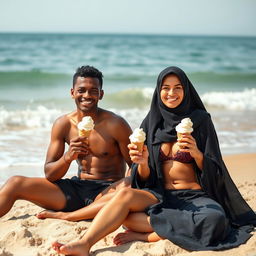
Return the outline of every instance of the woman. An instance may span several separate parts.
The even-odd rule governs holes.
[[[117,235],[114,240],[117,245],[133,240],[156,241],[161,237],[166,238],[186,249],[193,250],[216,250],[234,247],[246,241],[250,237],[250,233],[256,223],[256,216],[241,196],[230,177],[222,159],[215,130],[210,117],[193,86],[183,71],[176,67],[169,67],[162,71],[158,78],[157,87],[154,93],[150,110],[142,125],[147,135],[147,145],[150,156],[150,176],[146,182],[141,182],[136,169],[133,173],[133,187],[144,189],[150,188],[157,196],[161,203],[147,209],[151,225],[155,233],[138,233],[128,226],[128,231]],[[177,138],[175,128],[178,123],[185,117],[190,117],[194,124],[192,136],[184,136],[181,142],[176,143]],[[179,148],[180,152],[188,153],[195,161],[191,163],[182,163],[173,159],[177,150],[177,146],[184,148]],[[134,162],[140,163],[141,159],[134,151],[130,151]],[[137,214],[131,214],[128,219],[135,220]],[[183,90],[180,90],[179,84],[183,85]],[[183,160],[190,158],[185,155]],[[183,98],[179,105],[179,98]]]
[[[176,67],[169,67],[162,71],[158,78],[157,87],[154,93],[150,110],[142,125],[147,137],[146,145],[141,155],[136,149],[136,145],[129,144],[131,158],[134,163],[132,177],[132,188],[125,188],[116,193],[114,197],[105,205],[96,217],[82,239],[77,242],[64,245],[57,242],[53,243],[53,248],[60,253],[76,255],[89,255],[89,250],[93,244],[123,224],[133,232],[131,236],[135,239],[154,241],[165,238],[188,250],[217,250],[231,248],[246,242],[250,236],[250,232],[256,224],[256,216],[241,196],[231,179],[222,160],[215,131],[210,116],[206,111],[195,89],[183,71]],[[193,123],[194,132],[190,135],[185,135],[177,142],[175,127],[184,117],[190,117]],[[115,243],[122,243],[122,235],[115,237]]]

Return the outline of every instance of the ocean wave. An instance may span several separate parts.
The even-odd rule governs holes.
[[[251,88],[253,89],[246,89],[242,91],[236,92],[211,92],[203,94],[201,97],[202,100],[206,106],[214,107],[233,110],[249,110],[256,111],[256,88]]]
[[[61,84],[71,84],[73,73],[69,73],[64,70],[59,72],[52,70],[30,69],[32,70],[3,71],[0,71],[0,88],[13,86],[37,86],[44,85],[46,89],[53,86],[58,86]],[[213,86],[219,89],[224,87],[228,89],[239,90],[245,86],[251,88],[256,86],[256,73],[254,72],[214,72],[208,71],[200,72],[195,71],[191,72],[188,72],[188,76],[193,84],[202,86],[204,91],[211,91]],[[116,72],[110,71],[104,73],[104,85],[107,89],[113,85],[116,89],[122,90],[126,88],[146,87],[155,87],[157,77],[157,73],[150,72],[147,70],[129,70],[121,72],[117,71]]]
[[[117,92],[109,94],[104,95],[104,101],[107,106],[122,108],[132,108],[145,107],[149,105],[153,94],[154,89],[152,88],[131,88]]]
[[[207,107],[219,108],[229,110],[249,110],[256,111],[256,87],[251,89],[245,89],[242,91],[236,91],[232,92],[228,91],[220,92],[212,92],[204,93],[200,95],[203,102]],[[134,89],[129,89],[119,92],[105,96],[106,98],[106,102],[112,106],[118,106],[119,108],[149,107],[153,93],[154,89],[152,88],[136,88]]]
[[[63,108],[63,102],[60,104],[55,104],[55,108],[47,107],[43,105],[38,105],[33,107],[28,107],[24,109],[18,108],[9,110],[4,107],[0,108],[0,128],[5,130],[10,128],[14,129],[31,128],[47,128],[51,126],[54,120],[64,112],[70,111],[70,109]],[[102,108],[111,109],[115,112],[122,112],[123,117],[131,116],[131,113],[140,113],[140,110],[147,111],[149,108],[154,89],[152,88],[137,88],[133,89],[128,89],[118,92],[109,94],[105,94],[104,99],[100,105]],[[251,111],[256,111],[256,88],[251,89],[247,89],[237,92],[211,92],[202,94],[201,99],[207,108],[237,111],[242,111],[246,110]],[[46,101],[44,105],[48,105]],[[141,120],[144,116],[140,116]],[[132,118],[136,120],[136,117]]]
[[[193,81],[198,82],[203,82],[207,84],[221,84],[221,85],[229,83],[235,83],[235,85],[239,85],[238,89],[244,86],[244,84],[253,84],[255,87],[256,79],[256,75],[255,71],[251,72],[240,72],[226,71],[218,72],[206,71],[204,72],[192,72],[188,73],[188,76],[193,83]]]
[[[19,87],[23,86],[28,87],[32,86],[35,87],[43,85],[47,88],[48,87],[57,86],[60,84],[64,84],[71,83],[71,76],[67,74],[49,72],[45,72],[38,70],[32,70],[28,71],[16,71],[4,72],[0,72],[0,88],[7,88],[11,89],[10,86],[15,87]]]
[[[39,105],[35,109],[15,110],[13,110],[9,111],[3,108],[0,109],[0,128],[4,130],[6,130],[10,128],[12,129],[35,128],[49,128],[52,124],[56,117],[60,115],[62,111],[55,109],[49,109],[43,106]]]

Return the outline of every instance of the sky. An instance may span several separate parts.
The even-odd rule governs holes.
[[[39,0],[0,0],[0,32],[27,32],[92,33],[116,33],[149,34],[170,34],[209,35],[227,35],[256,36],[256,0],[166,0]]]

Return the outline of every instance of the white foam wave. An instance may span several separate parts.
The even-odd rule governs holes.
[[[60,115],[61,111],[56,109],[49,109],[43,106],[39,105],[34,109],[18,110],[8,111],[3,108],[0,109],[0,128],[2,129],[13,128],[36,128],[40,127],[43,128],[47,128],[52,125],[53,121],[57,118],[56,117]]]
[[[212,92],[206,93],[201,96],[202,101],[208,106],[218,107],[221,108],[233,110],[256,110],[256,88],[251,88],[253,89],[246,89],[242,91],[236,92]]]
[[[154,89],[155,88],[151,88],[147,87],[148,88],[143,88],[142,91],[143,96],[147,99],[150,99],[150,101],[153,95]]]

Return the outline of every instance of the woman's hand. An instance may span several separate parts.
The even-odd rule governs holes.
[[[135,163],[143,165],[147,165],[148,163],[148,159],[149,155],[148,150],[146,145],[143,146],[143,150],[144,151],[140,152],[137,150],[137,146],[134,144],[132,143],[128,145],[129,153],[131,160]]]
[[[179,151],[182,152],[189,152],[191,156],[192,157],[194,158],[199,168],[202,169],[203,155],[203,153],[199,150],[197,146],[196,141],[192,135],[184,134],[183,134],[181,139],[178,139],[178,143],[177,144],[179,147]]]
[[[145,180],[149,177],[150,173],[148,162],[149,153],[146,145],[143,146],[143,151],[141,152],[139,152],[136,145],[131,143],[131,144],[128,145],[129,150],[129,154],[131,159],[134,163],[138,164],[138,173],[140,177],[141,180]]]

